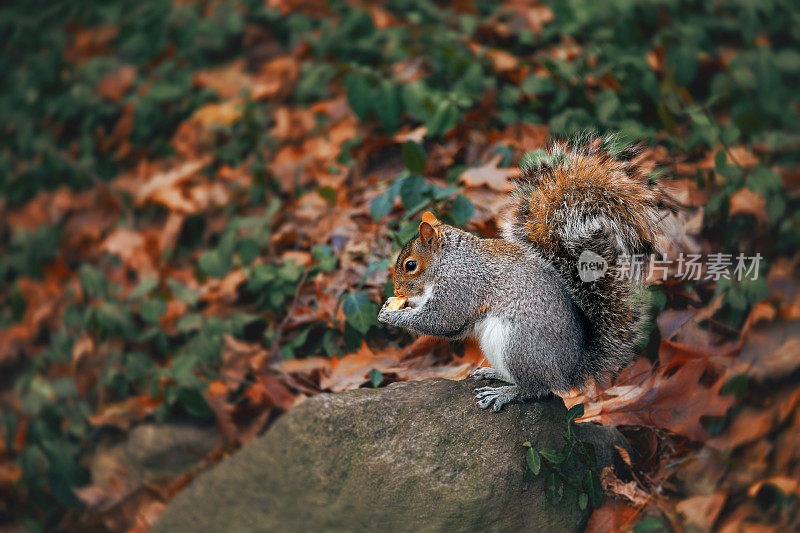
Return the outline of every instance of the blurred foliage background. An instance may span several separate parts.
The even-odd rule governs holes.
[[[480,358],[470,346],[426,345],[427,363],[410,366],[399,348],[412,339],[375,321],[394,251],[417,230],[414,217],[426,209],[482,235],[495,235],[506,175],[524,153],[541,147],[548,136],[617,132],[646,142],[654,179],[663,179],[688,210],[681,239],[696,251],[762,254],[761,275],[758,280],[677,282],[654,286],[654,316],[691,317],[697,325],[683,343],[726,354],[719,346],[740,342],[756,319],[795,320],[796,258],[800,237],[798,146],[800,142],[800,12],[792,1],[571,0],[560,2],[387,0],[382,2],[310,1],[194,1],[44,2],[7,2],[1,7],[0,126],[0,438],[0,523],[36,530],[145,526],[144,506],[167,500],[182,484],[156,495],[140,486],[120,494],[92,478],[90,463],[103,443],[117,441],[142,420],[218,425],[225,454],[254,436],[302,395],[434,375],[461,377]],[[739,406],[704,419],[705,438],[726,434],[739,411],[767,388],[739,366],[722,362],[717,370]],[[787,524],[797,515],[791,493],[756,508],[770,525]],[[657,322],[645,353],[656,373],[666,326]],[[766,469],[774,475],[799,466],[791,462]],[[731,502],[740,502],[745,487],[730,486]],[[787,417],[765,432],[778,439]]]

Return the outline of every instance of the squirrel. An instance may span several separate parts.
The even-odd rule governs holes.
[[[638,157],[639,148],[616,145],[616,137],[588,138],[578,141],[554,141],[533,161],[523,165],[510,199],[510,212],[500,238],[482,238],[439,221],[428,211],[422,217],[418,233],[401,250],[393,271],[394,296],[385,302],[378,316],[379,321],[422,334],[454,339],[475,337],[491,367],[480,367],[471,374],[477,379],[499,379],[509,385],[476,388],[477,406],[498,411],[510,401],[532,400],[582,387],[589,378],[600,379],[614,375],[631,361],[649,315],[646,285],[640,276],[623,275],[625,258],[646,257],[656,252],[663,232],[660,208],[675,209],[650,180]],[[589,262],[601,270],[586,273]]]

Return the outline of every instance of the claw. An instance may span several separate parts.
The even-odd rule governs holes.
[[[472,377],[478,380],[487,379],[496,379],[497,376],[494,370],[490,367],[480,367],[476,369],[471,373]]]
[[[504,405],[514,400],[519,394],[519,386],[511,385],[513,386],[493,387],[483,387],[475,389],[476,395],[477,405],[481,408],[485,409],[491,406],[494,412],[500,411]]]

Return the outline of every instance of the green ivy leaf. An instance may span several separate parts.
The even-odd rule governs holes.
[[[135,328],[130,312],[127,308],[123,308],[118,304],[110,302],[105,302],[96,308],[96,315],[97,324],[107,331],[128,337],[132,334]]]
[[[408,141],[403,144],[401,152],[403,162],[410,171],[418,173],[423,173],[427,166],[427,155],[424,149],[417,143],[412,141]]]
[[[552,502],[556,502],[561,499],[563,492],[563,483],[559,477],[557,477],[555,473],[551,473],[546,480],[544,489],[546,497]]]
[[[418,232],[419,222],[414,220],[408,220],[402,225],[396,234],[396,238],[399,244],[404,244],[407,242]]]
[[[252,238],[246,236],[237,242],[236,247],[237,252],[241,260],[243,265],[249,265],[259,256],[260,250],[260,246],[258,242]]]
[[[583,404],[576,404],[569,409],[567,413],[567,423],[572,422],[576,419],[582,417],[584,414],[584,408]]]
[[[199,291],[189,288],[176,279],[172,278],[167,279],[167,284],[175,297],[191,306],[197,305],[199,298]]]
[[[549,462],[555,464],[560,464],[565,460],[566,456],[565,454],[552,449],[547,448],[540,451],[541,456],[545,458]]]
[[[321,186],[317,188],[317,193],[331,205],[335,207],[337,198],[337,191],[333,187],[327,186]]]
[[[81,286],[86,295],[95,299],[100,299],[105,295],[108,289],[108,280],[105,273],[99,269],[87,264],[81,267],[80,278]]]
[[[457,125],[459,118],[459,112],[454,103],[447,100],[443,100],[437,106],[433,114],[426,123],[429,136],[438,136],[443,135],[451,130]]]
[[[362,73],[356,72],[351,72],[344,77],[343,81],[346,91],[346,95],[349,106],[358,117],[362,121],[367,119],[371,110],[373,97],[372,96],[373,90],[369,81]]]
[[[203,318],[201,313],[187,313],[178,319],[176,323],[176,328],[179,332],[186,333],[201,329],[203,325]]]
[[[129,293],[127,297],[127,301],[135,301],[145,296],[155,289],[159,285],[159,280],[154,277],[145,277]]]
[[[541,469],[541,460],[539,455],[536,450],[532,447],[530,447],[526,455],[526,459],[527,465],[529,469],[534,475],[538,475]]]
[[[161,298],[155,297],[140,303],[139,310],[140,315],[144,321],[150,324],[157,324],[167,309],[167,303]]]
[[[347,323],[356,330],[362,334],[366,334],[369,329],[376,321],[377,310],[375,305],[369,301],[365,293],[361,292],[347,294],[343,301],[343,310],[345,314]]]
[[[588,497],[587,493],[583,492],[579,495],[578,505],[581,510],[587,509],[586,508],[588,504]]]
[[[588,470],[582,480],[583,488],[588,495],[589,501],[593,508],[599,508],[603,495],[602,487],[601,487],[598,476],[592,470]]]
[[[620,101],[615,91],[611,90],[607,90],[598,95],[595,102],[596,110],[596,114],[599,120],[604,123],[608,123],[621,107]]]
[[[635,525],[633,529],[634,533],[654,533],[662,531],[667,531],[666,526],[662,522],[655,518],[650,517],[641,521]]]
[[[211,277],[220,278],[224,277],[228,273],[230,266],[230,257],[223,258],[221,254],[216,250],[211,250],[203,253],[198,260],[198,266],[202,272]]]
[[[374,108],[375,114],[379,121],[390,134],[395,131],[400,127],[402,107],[399,88],[391,80],[383,80],[379,85],[374,100]]]
[[[373,219],[376,222],[380,220],[391,212],[394,206],[394,191],[390,189],[390,190],[373,199],[370,204],[370,212]]]
[[[541,95],[553,93],[558,87],[550,76],[530,75],[524,78],[520,84],[520,89],[525,93],[531,95]]]
[[[204,419],[212,418],[213,413],[199,390],[195,388],[182,388],[178,390],[177,399],[181,406],[191,415],[197,418]]]
[[[325,272],[330,272],[335,269],[338,259],[334,254],[331,247],[325,244],[315,244],[312,249],[312,255],[319,263],[319,269]]]
[[[474,213],[474,206],[470,200],[464,195],[459,195],[454,200],[451,206],[450,213],[457,224],[463,226],[469,221]]]
[[[427,183],[423,177],[417,174],[412,174],[404,179],[400,186],[400,194],[403,204],[409,212],[413,212],[426,203],[429,199],[429,195],[431,191],[431,186]]]
[[[379,387],[382,382],[384,378],[382,373],[378,369],[372,368],[369,373],[369,378],[372,385],[375,388]]]

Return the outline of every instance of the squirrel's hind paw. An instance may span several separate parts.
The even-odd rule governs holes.
[[[498,412],[505,405],[518,398],[520,394],[520,388],[514,384],[509,386],[491,387],[483,387],[476,389],[476,393],[477,405],[481,408],[486,409],[491,406],[494,412]]]

